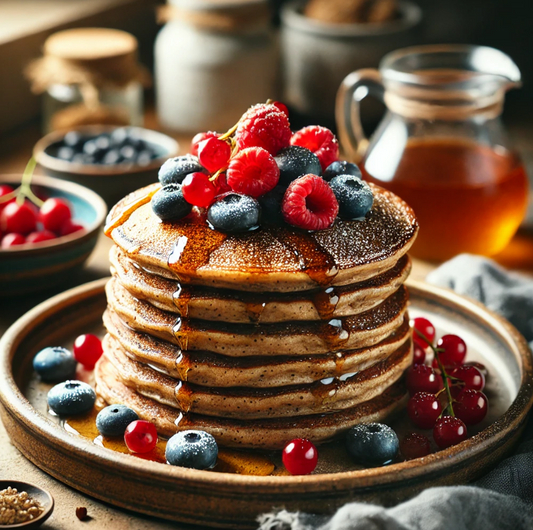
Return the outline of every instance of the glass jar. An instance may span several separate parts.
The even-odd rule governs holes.
[[[211,130],[223,131],[234,125],[248,106],[271,99],[276,99],[277,90],[278,51],[270,20],[270,14],[267,0],[172,0],[165,11],[166,24],[157,36],[155,50],[156,101],[159,121],[164,126],[175,131],[192,132]]]
[[[508,56],[497,50],[485,47],[454,45],[410,47],[384,56],[379,70],[368,69],[358,71],[347,76],[338,92],[336,115],[341,143],[349,158],[360,163],[365,179],[391,190],[413,207],[420,224],[420,231],[412,251],[415,256],[425,259],[441,261],[463,252],[491,255],[501,251],[513,236],[525,214],[528,200],[528,182],[521,160],[509,143],[500,119],[505,91],[520,84],[520,72]],[[384,101],[388,111],[369,142],[366,138],[358,116],[359,102],[370,93]]]
[[[143,85],[149,81],[149,75],[137,62],[137,41],[131,34],[116,30],[95,28],[69,30],[59,32],[48,38],[44,46],[44,57],[31,64],[27,72],[32,82],[34,92],[43,93],[43,128],[46,132],[57,129],[69,129],[88,124],[143,125]]]

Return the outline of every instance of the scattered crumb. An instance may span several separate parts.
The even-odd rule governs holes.
[[[76,517],[81,521],[83,521],[87,519],[87,508],[85,507],[77,507],[76,510]]]

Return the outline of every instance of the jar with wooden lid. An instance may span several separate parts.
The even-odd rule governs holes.
[[[142,125],[143,117],[143,87],[151,82],[149,74],[137,61],[137,40],[130,34],[119,30],[99,28],[79,28],[59,32],[52,35],[45,41],[43,57],[34,61],[28,66],[26,73],[32,84],[32,91],[43,94],[43,128],[46,132],[58,129],[70,129],[81,125],[98,124],[125,125]]]
[[[205,130],[226,130],[234,124],[242,114],[242,109],[258,102],[276,98],[278,63],[278,52],[267,0],[171,0],[162,12],[162,18],[166,23],[158,35],[155,45],[155,69],[157,110],[160,123],[168,129],[186,132],[195,132]]]

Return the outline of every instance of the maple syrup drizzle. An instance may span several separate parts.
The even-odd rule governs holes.
[[[275,235],[276,239],[293,253],[299,261],[300,270],[305,273],[315,282],[320,285],[329,285],[333,280],[338,272],[336,267],[334,258],[319,244],[313,234],[281,228]]]
[[[155,184],[145,189],[146,193],[140,197],[136,198],[132,201],[124,204],[120,203],[114,206],[106,220],[106,224],[104,228],[104,234],[109,237],[114,230],[126,222],[133,213],[139,208],[150,201],[157,191],[161,188],[160,184]]]
[[[320,335],[328,347],[329,351],[335,351],[342,347],[350,338],[350,332],[347,325],[340,319],[334,319],[329,320],[327,323],[322,324]]]
[[[195,222],[190,222],[180,225],[179,229],[182,233],[178,238],[172,251],[168,258],[168,267],[177,275],[181,282],[186,283],[196,276],[197,269],[207,264],[209,260],[211,253],[218,249],[227,237],[224,233],[210,229],[202,219]]]
[[[180,350],[187,351],[189,344],[189,334],[192,328],[189,326],[188,319],[182,318],[178,318],[172,329],[173,334],[177,341]]]
[[[334,287],[330,287],[318,291],[313,295],[312,300],[313,304],[321,320],[331,319],[335,311],[340,298]]]
[[[188,373],[192,367],[192,364],[189,359],[188,355],[181,351],[176,358],[175,364],[175,368],[177,372],[179,379],[183,381],[188,381]]]
[[[176,291],[174,292],[172,296],[174,304],[178,310],[179,315],[184,318],[188,317],[189,313],[189,304],[192,297],[192,291],[190,287],[182,284],[178,282]]]
[[[174,394],[180,410],[184,413],[188,413],[190,411],[193,401],[193,392],[189,385],[182,381],[178,381],[174,391]]]

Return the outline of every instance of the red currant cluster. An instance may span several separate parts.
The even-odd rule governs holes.
[[[22,186],[16,190],[8,185],[0,185],[0,247],[4,249],[23,244],[34,244],[50,240],[82,230],[83,226],[73,221],[70,207],[66,200],[59,198],[48,198],[44,202],[33,194],[29,189]]]
[[[433,429],[433,438],[438,448],[446,448],[457,444],[467,438],[467,426],[475,425],[485,418],[488,408],[488,400],[483,392],[486,370],[480,363],[465,363],[467,347],[463,339],[456,335],[450,334],[442,336],[434,347],[436,331],[432,323],[426,318],[420,317],[414,319],[413,339],[414,343],[414,364],[407,374],[407,385],[410,395],[407,410],[411,421],[418,427],[424,429]],[[414,433],[402,441],[401,450],[406,458],[414,458],[427,455],[431,451],[429,440],[424,436]],[[425,363],[428,350],[434,353],[431,365]]]

